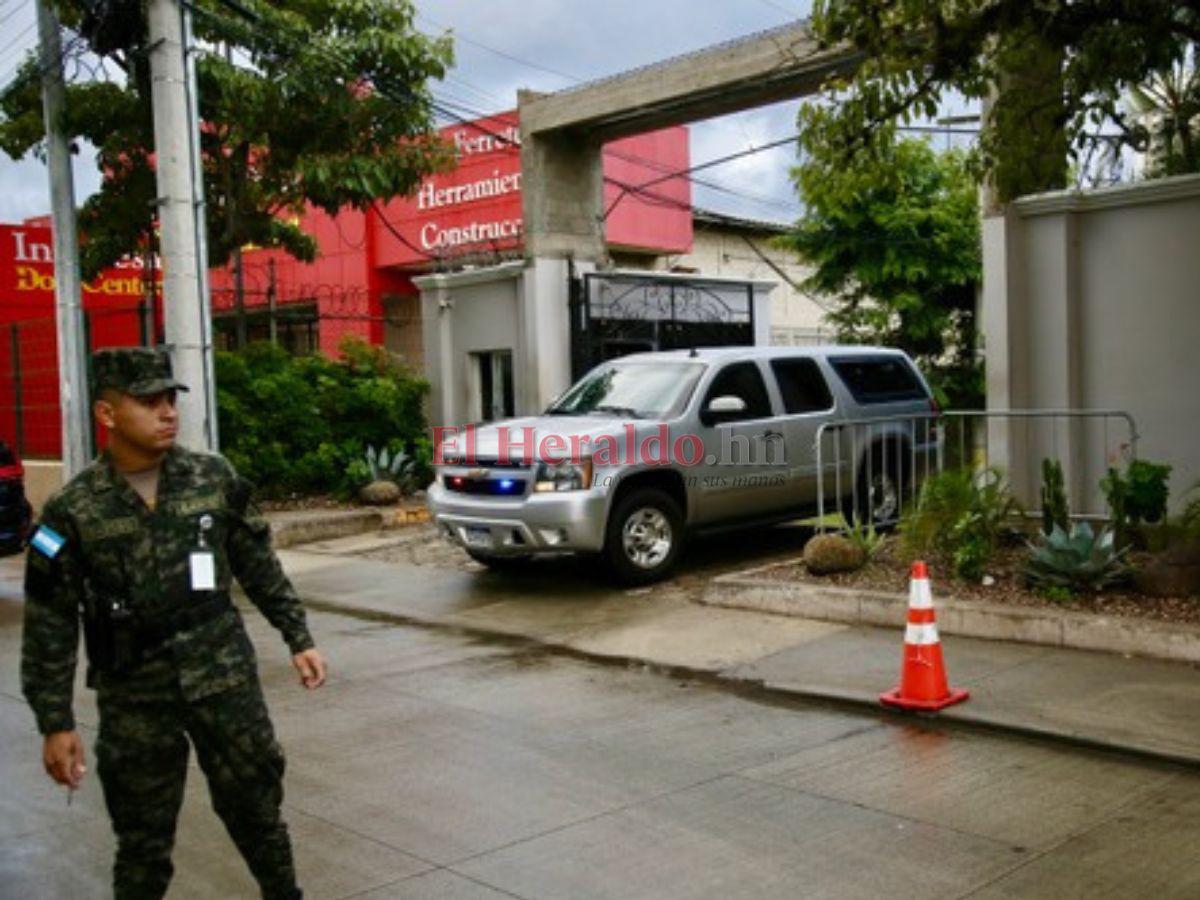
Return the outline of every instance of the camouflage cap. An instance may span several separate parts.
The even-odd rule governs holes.
[[[92,355],[93,388],[96,393],[104,389],[111,389],[137,396],[146,396],[169,390],[188,390],[187,386],[174,379],[170,356],[165,349],[140,347],[103,348]]]

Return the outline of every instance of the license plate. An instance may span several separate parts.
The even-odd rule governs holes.
[[[467,545],[474,547],[492,547],[492,537],[490,529],[485,527],[473,526],[468,526],[465,530],[465,541]]]

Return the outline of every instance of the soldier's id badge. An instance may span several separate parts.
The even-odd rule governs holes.
[[[191,580],[191,589],[195,591],[211,591],[216,589],[214,554],[210,551],[194,551],[189,556]]]

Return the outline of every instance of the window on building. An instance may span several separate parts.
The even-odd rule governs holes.
[[[477,374],[479,389],[479,421],[493,421],[514,416],[515,412],[512,354],[511,350],[495,350],[472,354]]]
[[[801,414],[828,410],[833,406],[832,399],[827,383],[816,362],[810,358],[774,359],[771,364],[783,401],[785,412],[789,414]]]

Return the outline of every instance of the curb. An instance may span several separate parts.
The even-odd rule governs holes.
[[[384,528],[388,523],[383,512],[378,509],[346,510],[325,511],[318,515],[307,516],[268,514],[275,549],[284,549],[303,544],[351,536]]]
[[[1200,663],[1200,630],[1198,626],[1083,613],[940,598],[936,602],[939,631],[944,634],[1122,654],[1175,662]],[[779,564],[774,564],[716,577],[705,588],[698,601],[706,605],[747,610],[852,625],[903,627],[909,598],[899,593],[779,581],[753,576]]]
[[[735,669],[714,669],[656,662],[624,654],[607,654],[581,649],[570,644],[544,640],[522,634],[398,612],[382,611],[301,593],[306,608],[369,620],[466,636],[608,666],[641,669],[677,678],[687,678],[755,699],[786,703],[815,703],[860,713],[869,713],[882,721],[917,723],[930,727],[949,727],[1005,735],[1131,757],[1155,763],[1200,769],[1200,754],[1179,753],[1145,744],[1107,740],[1064,729],[1036,726],[973,714],[967,707],[954,707],[936,714],[908,713],[883,707],[874,696],[796,685],[783,685],[737,675]]]

